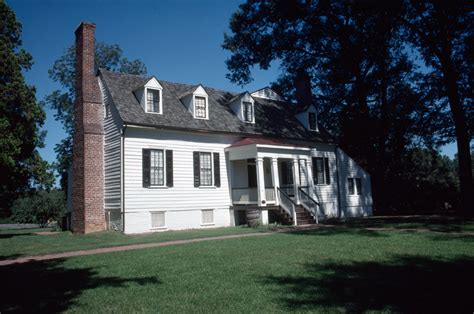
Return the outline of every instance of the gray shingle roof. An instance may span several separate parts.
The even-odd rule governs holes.
[[[255,97],[255,124],[244,123],[236,116],[227,103],[239,93],[223,91],[203,86],[209,97],[209,120],[194,119],[180,99],[183,95],[192,91],[200,85],[187,85],[158,80],[163,88],[162,94],[163,100],[163,115],[146,113],[132,92],[147,83],[152,78],[112,72],[101,69],[99,75],[109,92],[123,122],[128,124],[164,128],[223,133],[239,133],[245,136],[264,136],[291,139],[297,139],[321,142],[333,142],[332,136],[322,129],[319,133],[307,131],[294,117],[295,109],[293,105],[279,101]]]

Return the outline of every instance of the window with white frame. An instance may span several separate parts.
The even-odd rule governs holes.
[[[326,157],[314,157],[312,158],[313,174],[313,178],[314,184],[318,184],[319,185],[323,184],[329,185],[330,183],[330,178],[329,159]]]
[[[156,113],[161,113],[160,110],[160,91],[158,90],[150,89],[146,89],[146,110],[147,112]]]
[[[153,186],[164,186],[165,172],[164,174],[165,169],[164,164],[164,152],[163,150],[159,150],[153,149],[154,150],[150,150],[150,185]]]
[[[165,228],[166,224],[165,223],[165,212],[161,211],[162,212],[151,212],[151,228]]]
[[[196,96],[194,98],[194,103],[195,117],[198,118],[202,118],[206,119],[207,117],[207,108],[206,97]]]
[[[214,210],[210,209],[211,210],[202,210],[202,224],[204,225],[209,224],[213,224],[214,222]]]
[[[253,122],[253,115],[254,117],[253,108],[253,104],[250,102],[244,102],[242,103],[243,109],[243,120],[246,122]]]
[[[211,157],[212,157],[211,153],[203,152],[202,151],[199,155],[200,167],[200,186],[212,186],[212,161]]]
[[[361,178],[348,178],[348,189],[349,195],[361,195],[362,193],[362,191]]]

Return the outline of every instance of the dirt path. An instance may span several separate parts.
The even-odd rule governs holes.
[[[19,258],[7,260],[0,260],[0,266],[38,261],[42,261],[72,257],[78,256],[99,254],[106,253],[117,252],[150,248],[161,247],[184,244],[217,240],[237,239],[238,238],[252,237],[267,236],[273,234],[271,231],[267,233],[253,233],[223,236],[198,238],[194,239],[168,241],[162,242],[127,245],[121,246],[100,248],[94,249],[82,250],[60,253],[32,256],[27,256]]]

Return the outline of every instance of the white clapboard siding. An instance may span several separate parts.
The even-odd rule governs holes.
[[[340,180],[341,210],[342,208],[341,217],[347,217],[368,216],[372,215],[372,210],[373,202],[372,197],[370,175],[342,150],[338,148],[337,152],[338,154],[339,172]],[[349,195],[348,184],[348,178],[361,178],[362,191],[362,195]]]
[[[166,229],[183,229],[203,227],[201,210],[214,209],[214,226],[230,226],[230,214],[229,207],[231,203],[228,182],[228,177],[224,149],[238,139],[231,136],[193,133],[128,127],[125,134],[124,149],[125,166],[124,171],[125,226],[125,233],[135,233],[152,231],[150,211],[165,211]],[[142,181],[142,149],[164,149],[173,151],[173,187],[156,187],[144,188]],[[220,153],[220,165],[221,187],[194,187],[193,166],[193,150]]]
[[[106,211],[112,211],[115,215],[121,211],[121,131],[122,125],[121,120],[115,107],[111,102],[110,96],[103,84],[100,84],[103,98],[104,108],[104,206]]]

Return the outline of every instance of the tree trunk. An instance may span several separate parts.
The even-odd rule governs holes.
[[[457,143],[458,155],[461,202],[461,209],[464,214],[473,215],[474,211],[474,192],[471,157],[470,150],[470,136],[467,124],[466,116],[459,97],[457,83],[457,77],[448,53],[444,49],[444,56],[440,57],[442,70],[449,102],[455,126],[455,131]]]

